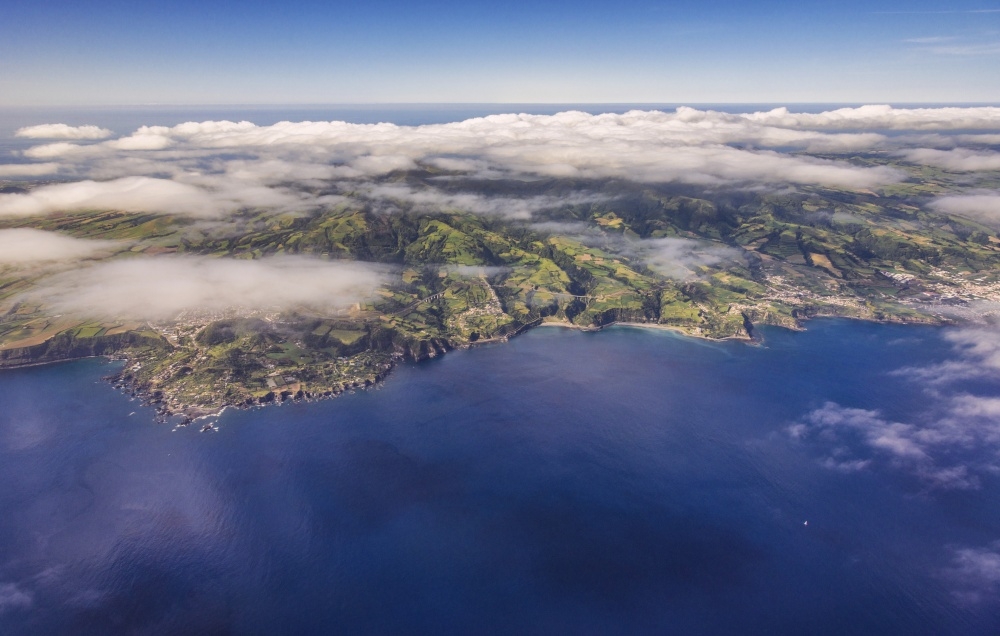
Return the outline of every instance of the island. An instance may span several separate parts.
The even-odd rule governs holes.
[[[122,361],[112,381],[156,408],[161,417],[180,416],[186,423],[226,407],[250,407],[297,399],[325,398],[378,383],[399,361],[432,358],[453,349],[504,341],[540,324],[592,329],[623,323],[659,327],[702,338],[752,340],[758,324],[798,329],[811,317],[832,316],[867,320],[940,324],[983,317],[1000,301],[1000,241],[995,228],[971,218],[928,208],[928,196],[1000,186],[996,171],[968,175],[907,163],[888,153],[870,152],[837,157],[857,165],[890,167],[907,172],[906,180],[878,187],[851,188],[810,185],[773,189],[642,183],[616,178],[483,178],[432,166],[396,170],[376,179],[380,186],[477,194],[499,201],[496,212],[469,211],[458,202],[429,206],[387,196],[394,210],[340,184],[316,185],[331,202],[319,208],[276,212],[245,205],[226,221],[239,231],[220,232],[184,215],[99,208],[0,218],[0,229],[29,228],[81,239],[106,241],[113,247],[89,260],[123,261],[145,255],[223,259],[262,259],[285,256],[378,264],[384,278],[372,295],[327,312],[301,307],[250,306],[181,313],[157,320],[67,314],[30,294],[51,272],[0,265],[0,366],[13,367],[103,355]],[[527,197],[551,202],[529,215],[504,214],[504,201],[523,201]],[[0,194],[29,192],[52,181],[0,183]]]

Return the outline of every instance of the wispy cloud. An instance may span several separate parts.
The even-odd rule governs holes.
[[[932,36],[928,37],[922,37],[905,39],[902,41],[906,43],[923,44],[938,44],[955,40],[956,38],[952,36]]]
[[[965,464],[942,462],[941,458],[951,446],[966,444],[971,431],[954,429],[952,420],[947,423],[930,423],[923,425],[893,421],[885,418],[879,411],[844,407],[830,401],[822,407],[807,414],[800,422],[789,427],[788,432],[793,439],[823,447],[829,454],[820,462],[826,467],[844,471],[866,469],[875,465],[901,470],[919,479],[929,487],[947,489],[977,489],[981,483]]]
[[[26,609],[32,606],[34,602],[33,593],[23,590],[14,583],[2,583],[0,586],[0,615],[18,609]]]
[[[894,372],[898,376],[905,377],[922,384],[938,387],[978,378],[989,378],[1000,379],[1000,330],[990,327],[968,328],[950,330],[943,337],[953,345],[953,356],[951,360],[929,365],[905,367]]]
[[[953,596],[964,604],[974,605],[996,597],[1000,592],[1000,542],[984,547],[951,547],[951,560],[949,566],[943,572],[944,578],[951,583]]]
[[[941,55],[962,56],[971,56],[994,55],[1000,54],[1000,42],[990,42],[988,43],[980,43],[958,44],[951,46],[936,46],[927,48],[930,52]]]
[[[1000,9],[969,9],[965,10],[911,10],[889,11],[875,11],[870,13],[876,15],[931,15],[954,14],[971,14],[969,15],[1000,13]]]
[[[980,487],[980,474],[1000,472],[1000,397],[970,392],[968,380],[1000,382],[1000,329],[988,327],[955,329],[946,333],[945,338],[953,344],[951,359],[938,363],[899,369],[892,374],[908,379],[924,390],[931,403],[922,414],[907,422],[894,421],[879,411],[846,407],[832,401],[812,411],[787,429],[791,437],[821,450],[823,465],[841,470],[883,468],[899,471],[917,478],[930,488],[949,489],[974,489]]]

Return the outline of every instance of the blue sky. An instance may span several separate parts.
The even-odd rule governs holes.
[[[1000,102],[1000,1],[988,0],[950,2],[845,0],[840,2],[691,0],[677,2],[565,0],[544,3],[369,0],[365,2],[312,1],[262,2],[107,0],[6,0],[0,25],[0,105],[369,103],[404,102],[645,102],[649,103],[934,102]]]

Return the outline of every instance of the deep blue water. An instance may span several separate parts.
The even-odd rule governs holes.
[[[826,402],[881,411],[898,422],[917,420],[942,399],[892,371],[948,360],[955,354],[938,329],[823,320],[804,333],[767,329],[765,347],[706,342],[655,331],[615,328],[597,334],[539,328],[504,345],[490,345],[399,368],[381,388],[327,401],[224,413],[217,434],[172,428],[101,380],[111,363],[89,360],[0,373],[0,634],[214,633],[769,634],[994,634],[1000,630],[1000,599],[989,569],[960,570],[955,559],[961,549],[987,550],[1000,536],[999,482],[994,472],[978,470],[978,490],[931,489],[901,465],[880,461],[854,472],[832,470],[821,463],[835,448],[793,440],[786,429]],[[997,448],[970,449],[994,457]]]

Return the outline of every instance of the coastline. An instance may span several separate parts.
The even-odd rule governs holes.
[[[595,327],[584,327],[565,321],[548,321],[540,323],[538,327],[552,327],[573,329],[585,332],[599,332],[609,327],[618,326],[666,331],[687,337],[695,338],[715,342],[736,341],[750,343],[755,342],[752,337],[731,336],[723,338],[715,338],[698,334],[693,334],[681,327],[658,323],[624,322],[614,321],[607,324]]]
[[[182,418],[174,427],[185,427],[200,421],[216,420],[228,409],[233,408],[242,410],[282,404],[291,401],[315,401],[335,398],[346,392],[378,386],[389,376],[400,360],[393,357],[390,367],[380,374],[372,384],[355,384],[342,391],[326,393],[316,393],[301,390],[296,394],[263,402],[221,402],[213,406],[198,405],[182,406],[176,410],[168,408],[164,399],[155,397],[153,392],[122,381],[118,374],[106,376],[104,379],[123,392],[140,400],[143,405],[154,407],[157,421],[165,423],[176,416]],[[451,348],[469,349],[479,345],[503,343],[536,327],[565,328],[585,332],[598,332],[614,326],[665,331],[681,336],[713,342],[740,342],[752,345],[763,343],[761,339],[749,335],[718,338],[692,333],[682,327],[650,322],[612,322],[599,326],[585,327],[561,320],[549,320],[526,325],[511,334],[501,337],[480,340]],[[874,319],[857,316],[827,315],[812,315],[799,320],[806,322],[816,319],[847,319],[880,324],[907,324],[927,326],[947,326],[958,323],[955,321],[945,321],[937,317],[924,321]],[[104,355],[81,356],[57,360],[49,360],[7,366],[0,364],[0,371],[19,369],[97,358],[127,363],[135,361],[129,356],[116,353]],[[218,429],[213,422],[205,422],[201,432]],[[785,329],[806,331],[804,324],[794,328],[784,325],[772,325]],[[440,355],[447,353],[447,348]]]

